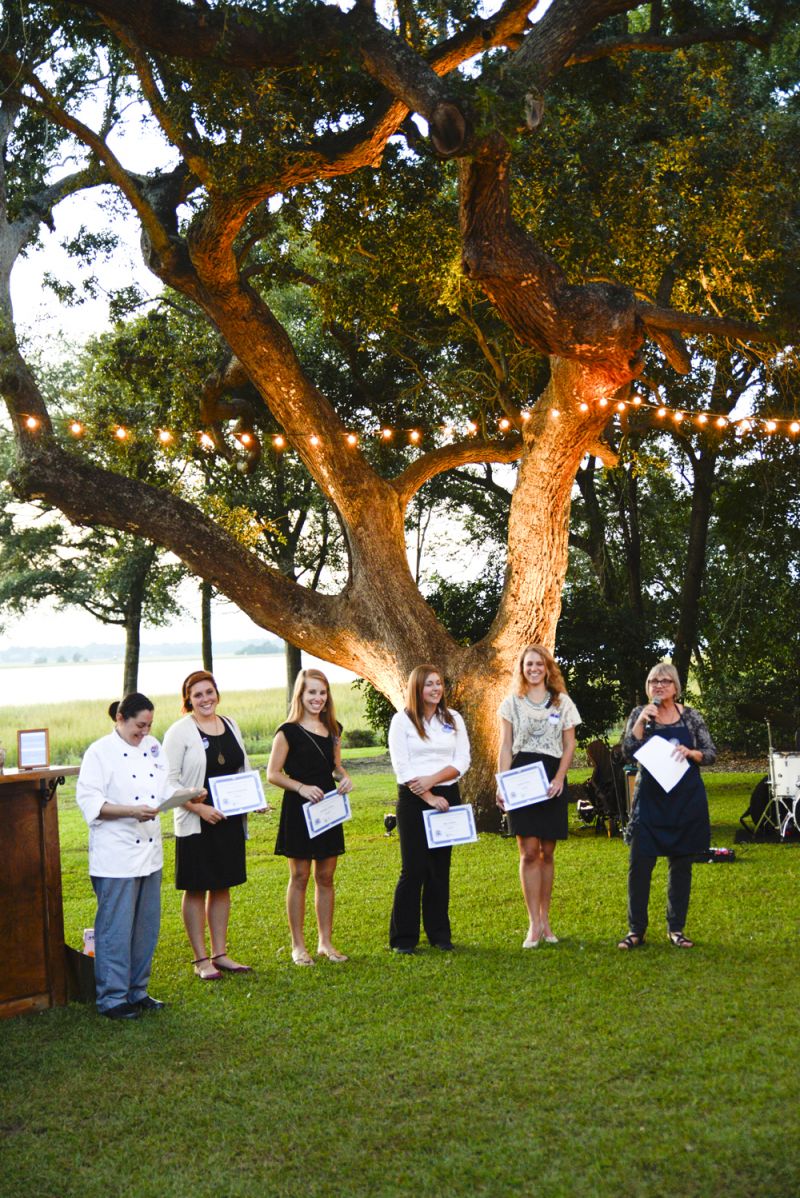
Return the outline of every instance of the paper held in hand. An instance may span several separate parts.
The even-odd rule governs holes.
[[[168,797],[163,799],[156,805],[159,812],[165,812],[176,808],[196,799],[202,793],[202,789],[192,788],[179,788]]]
[[[257,771],[248,771],[231,775],[209,778],[209,790],[214,808],[227,817],[265,809],[266,805],[260,777]]]
[[[540,761],[496,774],[498,788],[507,811],[516,809],[544,801],[549,797],[547,792],[550,784],[545,768]]]
[[[684,758],[673,757],[674,746],[661,735],[653,735],[633,755],[643,765],[665,792],[669,793],[689,769],[689,762]]]
[[[448,811],[442,812],[432,809],[424,810],[423,815],[428,847],[439,848],[478,841],[472,805],[467,804],[451,806]]]
[[[310,838],[314,838],[327,830],[351,819],[352,814],[348,795],[333,790],[328,792],[316,803],[306,802],[302,808],[308,832]]]

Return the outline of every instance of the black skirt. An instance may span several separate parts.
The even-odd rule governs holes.
[[[228,889],[246,882],[246,865],[244,821],[242,816],[231,816],[213,825],[201,819],[200,833],[176,838],[176,888],[180,890],[199,891]]]
[[[568,839],[568,812],[567,789],[565,784],[562,794],[541,802],[512,811],[508,813],[509,824],[513,835],[521,837],[534,837],[544,840],[554,841]],[[513,757],[511,769],[541,761],[549,779],[553,779],[558,770],[559,759],[547,754],[520,752]]]

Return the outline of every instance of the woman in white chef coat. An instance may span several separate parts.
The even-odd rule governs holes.
[[[89,826],[89,870],[98,905],[95,921],[95,956],[96,1002],[99,1013],[113,1019],[133,1019],[145,1011],[160,1009],[164,1004],[148,995],[148,985],[160,924],[160,893],[163,857],[157,803],[175,789],[169,784],[167,765],[158,742],[150,733],[153,717],[153,703],[143,695],[135,692],[108,707],[115,724],[114,731],[90,745],[83,758],[76,789],[77,802]]]

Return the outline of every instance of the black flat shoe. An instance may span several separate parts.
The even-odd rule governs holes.
[[[166,1003],[160,1000],[155,999],[149,995],[147,995],[136,1004],[141,1012],[158,1011],[165,1009]]]
[[[415,948],[407,947],[402,947],[396,946],[392,948],[392,952],[396,954],[403,955],[415,955],[416,951]]]
[[[432,947],[441,951],[449,952],[454,951],[454,946],[452,942],[441,942],[435,943]]]
[[[107,1018],[117,1020],[128,1020],[140,1017],[140,1009],[138,1004],[133,1004],[124,1002],[100,1012],[99,1013]]]

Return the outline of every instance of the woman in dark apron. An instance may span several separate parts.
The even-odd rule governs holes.
[[[669,742],[674,758],[687,761],[688,769],[668,793],[644,766],[639,764],[630,828],[630,855],[628,881],[628,915],[629,933],[618,943],[618,949],[629,950],[643,945],[648,922],[648,908],[651,878],[658,856],[666,856],[669,863],[667,902],[668,939],[675,947],[692,948],[693,943],[684,933],[690,895],[693,859],[707,851],[710,841],[708,802],[699,766],[713,764],[717,752],[701,715],[696,711],[679,703],[681,691],[679,676],[673,666],[661,663],[650,671],[645,685],[650,702],[633,710],[627,724],[624,740],[624,754],[630,761],[649,737],[658,736]]]

